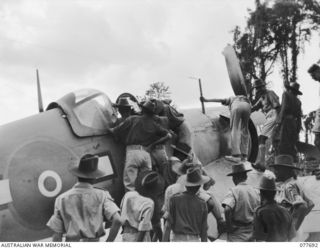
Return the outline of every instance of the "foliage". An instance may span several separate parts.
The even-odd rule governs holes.
[[[268,76],[272,73],[275,63],[281,64],[281,71],[284,84],[297,80],[298,62],[298,57],[300,53],[304,52],[304,43],[310,41],[313,31],[318,31],[320,22],[320,6],[317,0],[276,0],[272,2],[268,1],[261,3],[260,0],[256,0],[256,10],[249,10],[249,16],[247,20],[247,24],[243,32],[237,26],[233,31],[234,46],[238,54],[248,87],[251,83],[253,78],[260,78],[266,81]]]
[[[149,90],[146,90],[145,94],[144,99],[148,99],[149,98],[162,100],[170,98],[171,91],[170,93],[169,88],[169,86],[167,86],[163,83],[165,82],[157,82],[150,84]]]

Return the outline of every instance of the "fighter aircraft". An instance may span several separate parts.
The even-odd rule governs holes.
[[[49,104],[44,112],[1,126],[0,131],[1,142],[0,149],[0,241],[33,241],[43,239],[51,236],[51,231],[45,226],[53,211],[55,198],[60,194],[71,188],[77,179],[69,173],[68,167],[78,164],[81,157],[87,153],[99,155],[99,167],[103,168],[110,173],[96,185],[108,190],[115,200],[119,204],[124,192],[122,181],[123,168],[125,155],[125,149],[123,145],[116,142],[111,135],[105,134],[105,128],[113,126],[117,118],[117,114],[108,96],[100,91],[89,89],[69,93],[58,100]],[[229,167],[219,163],[212,166],[216,159],[230,153],[230,132],[227,108],[207,108],[205,115],[198,109],[182,111],[191,128],[193,135],[193,147],[196,154],[211,175],[219,182],[223,179],[223,184],[215,186],[215,191],[222,195],[232,183],[225,179],[225,172]],[[254,123],[250,121],[250,133],[251,139],[249,160],[254,161],[257,154],[257,133]],[[173,153],[168,145],[168,154]],[[318,227],[313,229],[319,231]]]

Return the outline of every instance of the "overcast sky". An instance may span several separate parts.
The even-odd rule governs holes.
[[[37,113],[36,82],[35,68],[39,69],[45,106],[71,91],[83,88],[94,88],[104,91],[113,102],[121,92],[130,92],[135,95],[142,95],[151,83],[161,81],[170,87],[173,100],[179,107],[200,106],[197,80],[190,80],[189,76],[202,78],[204,96],[209,97],[226,97],[233,94],[229,80],[222,51],[227,44],[232,42],[231,30],[237,25],[244,26],[248,8],[254,8],[254,0],[112,0],[90,0],[85,1],[67,0],[36,1],[0,0],[0,125],[11,121]],[[306,45],[306,53],[300,60],[299,80],[301,84],[303,107],[305,112],[315,109],[319,104],[318,86],[309,76],[306,71],[309,66],[320,59],[319,38],[317,35],[310,45]],[[275,69],[274,81],[279,80],[278,71]],[[282,87],[277,87],[276,91],[281,96]],[[268,86],[282,85],[274,82]]]

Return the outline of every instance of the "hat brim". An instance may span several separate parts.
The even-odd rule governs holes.
[[[133,107],[130,105],[122,105],[114,104],[113,106],[118,108],[121,107]]]
[[[284,164],[271,164],[273,165],[269,165],[269,167],[276,167],[283,166],[284,167],[293,169],[298,170],[303,170],[303,169],[296,167],[292,165]]]
[[[242,173],[246,173],[250,171],[252,171],[252,169],[248,169],[243,171],[237,172],[232,172],[228,174],[227,175],[227,176],[231,176],[236,175]]]
[[[303,95],[304,94],[300,91],[290,86],[286,86],[287,89],[290,89],[295,92],[299,95]]]
[[[185,186],[199,186],[204,184],[210,181],[210,177],[201,175],[201,179],[199,181],[195,182],[188,182],[187,179],[187,175],[182,175],[180,178],[180,184],[184,185]]]
[[[277,191],[277,189],[275,188],[273,189],[261,187],[258,187],[259,190],[272,191]]]
[[[159,178],[155,184],[150,188],[151,187],[147,187],[141,186],[141,190],[145,192],[146,193],[153,194],[158,195],[156,194],[160,194],[164,191],[165,185],[165,183],[163,178],[159,177]]]
[[[86,179],[97,179],[101,178],[108,175],[107,174],[107,173],[102,171],[98,169],[93,172],[87,173],[85,173],[81,171],[79,171],[78,167],[74,167],[69,170],[71,174],[73,174],[75,176]]]
[[[266,86],[267,84],[265,82],[264,84],[257,86],[252,86],[252,89],[254,89]]]

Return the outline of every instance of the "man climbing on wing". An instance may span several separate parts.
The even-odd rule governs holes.
[[[171,138],[171,134],[159,124],[159,118],[155,114],[155,103],[150,100],[143,104],[142,109],[142,116],[129,116],[126,120],[115,127],[107,130],[107,132],[112,133],[117,138],[121,140],[126,146],[126,157],[123,175],[123,180],[126,191],[133,190],[135,189],[135,181],[138,174],[144,170],[150,170],[152,167],[150,152],[155,146],[164,142]]]
[[[231,140],[231,150],[232,156],[225,156],[226,159],[237,163],[241,161],[246,161],[248,156],[249,138],[249,132],[248,128],[250,117],[251,110],[251,106],[248,98],[242,94],[238,96],[232,97],[224,99],[207,99],[203,97],[199,97],[201,102],[219,102],[224,105],[228,105],[230,110],[230,118]]]

